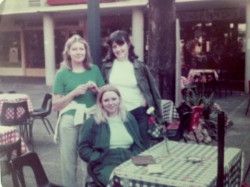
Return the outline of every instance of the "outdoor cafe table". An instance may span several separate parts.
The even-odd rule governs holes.
[[[162,165],[162,173],[149,174],[146,166],[136,166],[132,163],[131,159],[127,161],[115,168],[111,175],[109,186],[120,187],[145,187],[149,186],[160,187],[216,187],[217,175],[217,147],[215,146],[202,145],[196,144],[168,141],[169,154],[166,153],[163,142],[159,143],[140,154],[143,155],[152,155],[158,164]],[[243,173],[243,168],[244,164],[243,153],[240,149],[234,148],[225,148],[224,167],[224,186],[233,187],[241,186],[241,182]],[[201,158],[202,162],[194,162],[188,161],[187,157],[192,157]]]
[[[219,77],[217,72],[213,69],[190,69],[189,74],[188,72],[188,76],[187,78],[188,82],[192,83],[196,80],[194,80],[195,75],[196,75],[200,76],[202,72],[203,73],[214,73],[216,79],[220,78]]]
[[[18,132],[15,127],[5,126],[0,126],[0,145],[4,145],[13,143],[19,140],[20,137],[21,139],[21,153],[24,154],[22,153],[27,153],[29,150],[22,137]]]
[[[28,109],[31,114],[33,111],[33,106],[30,98],[27,94],[15,93],[9,94],[9,93],[7,94],[0,94],[0,113],[1,115],[2,106],[4,102],[14,102],[12,103],[16,102],[27,101]]]

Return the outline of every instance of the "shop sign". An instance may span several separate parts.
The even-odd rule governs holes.
[[[236,20],[240,18],[240,10],[238,9],[222,9],[218,10],[209,10],[199,11],[181,12],[177,13],[177,17],[178,17],[180,21],[206,21],[225,20]]]

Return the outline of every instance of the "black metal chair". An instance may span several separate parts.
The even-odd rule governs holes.
[[[1,179],[2,177],[3,176],[12,174],[12,179],[14,174],[12,168],[10,164],[10,160],[12,159],[13,152],[16,151],[15,156],[16,154],[16,157],[21,155],[21,139],[19,139],[19,140],[13,143],[4,145],[0,145],[0,155],[6,155],[6,159],[4,156],[3,160],[1,157],[0,163],[1,171],[1,177],[0,175]],[[13,179],[13,186],[15,187],[16,185],[16,184]]]
[[[28,108],[27,101],[22,101],[20,102],[14,103],[4,102],[2,106],[1,117],[1,121],[2,125],[9,126],[19,126],[20,132],[20,133],[24,139],[25,138],[25,134],[28,141],[31,142],[31,143],[33,147],[33,141],[31,132],[29,132],[29,128],[28,127],[30,124],[30,114]]]
[[[215,94],[217,82],[215,75],[215,73],[213,72],[201,72],[201,86],[205,86],[204,87],[205,94],[209,94],[208,95],[214,92]],[[203,90],[202,87],[201,90]]]
[[[230,82],[230,75],[228,70],[226,69],[216,69],[216,71],[219,77],[218,76],[217,82],[217,86],[219,90],[219,94],[220,98],[222,94],[222,90],[224,87],[225,94],[226,96],[229,90],[229,92],[232,96],[232,88]]]
[[[193,111],[192,108],[185,103],[183,103],[177,108],[176,109],[180,118],[177,122],[173,122],[169,124],[168,122],[164,122],[166,134],[165,134],[168,139],[174,141],[178,141],[185,140],[183,141],[187,142],[187,136],[189,131],[190,125],[191,115]],[[164,137],[159,137],[155,138],[151,138],[152,141],[159,142],[163,141]]]
[[[183,103],[176,109],[179,115],[180,119],[180,121],[176,123],[178,123],[178,129],[175,130],[170,128],[169,126],[166,126],[166,134],[169,140],[178,141],[182,140],[183,139],[186,143],[187,141],[187,135],[189,131],[190,125],[191,115],[193,111],[191,107],[187,105],[185,104],[187,103]],[[175,133],[172,132],[176,131],[175,132]]]
[[[41,108],[34,109],[33,113],[31,115],[31,129],[33,126],[33,124],[36,119],[38,119],[42,120],[43,123],[49,134],[50,134],[50,132],[47,126],[47,124],[50,128],[53,134],[54,134],[54,131],[49,121],[46,117],[51,114],[52,106],[52,95],[48,93],[47,93],[44,98]]]
[[[86,183],[86,187],[104,187],[106,186],[102,184],[98,179],[93,171],[93,170],[90,165],[91,164],[88,164],[87,169],[89,175],[93,180],[92,182],[88,182]]]
[[[51,183],[48,179],[37,153],[33,152],[29,152],[11,160],[11,163],[14,174],[14,182],[18,185],[14,187],[19,187],[19,184],[21,184],[21,187],[26,187],[25,179],[23,171],[23,167],[27,166],[31,168],[32,169],[36,180],[37,186],[42,187],[64,187],[61,185],[59,185]]]

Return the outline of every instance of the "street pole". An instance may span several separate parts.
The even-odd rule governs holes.
[[[87,26],[88,38],[88,42],[90,46],[90,49],[91,55],[93,59],[93,63],[97,65],[100,69],[101,63],[101,45],[100,26],[100,13],[99,0],[88,0],[87,6],[88,4],[87,15]]]

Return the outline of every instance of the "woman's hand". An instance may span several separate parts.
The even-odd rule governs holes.
[[[85,94],[88,88],[88,85],[87,84],[83,84],[78,86],[70,93],[75,97],[77,97],[77,96]]]
[[[65,95],[54,94],[53,97],[52,102],[52,106],[54,111],[58,111],[62,109],[68,105],[74,98],[80,95],[85,94],[88,88],[87,84],[83,84],[81,85],[80,85],[73,90],[68,94],[64,96]]]
[[[90,81],[85,85],[88,85],[88,89],[95,93],[98,93],[99,92],[99,88],[97,86],[95,82],[91,81]]]

